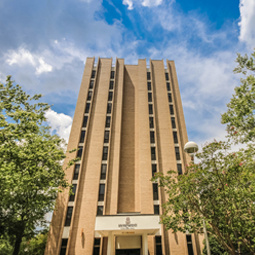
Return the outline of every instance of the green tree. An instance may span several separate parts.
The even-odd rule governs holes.
[[[0,207],[0,238],[9,240],[13,247],[13,255],[19,254],[20,246],[23,237],[28,240],[34,236],[36,226],[44,226],[46,221],[44,217],[47,212],[53,210],[55,199],[59,190],[68,186],[61,163],[65,157],[63,146],[63,141],[56,135],[51,135],[45,123],[45,113],[49,108],[48,104],[38,102],[42,95],[35,95],[32,97],[25,93],[19,85],[15,85],[10,76],[6,79],[6,84],[0,84],[0,190],[1,194]]]
[[[222,115],[222,122],[226,124],[228,133],[227,141],[215,141],[206,145],[202,148],[201,152],[196,154],[200,162],[197,164],[191,163],[186,169],[184,174],[178,177],[174,171],[169,171],[169,175],[164,176],[160,173],[153,178],[158,180],[161,186],[164,187],[169,197],[167,202],[163,205],[163,214],[161,218],[162,223],[166,225],[167,229],[172,229],[175,233],[176,231],[203,232],[203,227],[202,219],[204,219],[209,230],[209,234],[217,239],[220,245],[230,254],[255,254],[255,143],[255,123],[254,119],[255,109],[255,103],[254,52],[251,58],[238,56],[237,61],[239,65],[234,72],[241,72],[245,75],[245,79],[241,79],[241,85],[235,89],[235,93],[228,106],[228,111]],[[240,142],[244,144],[243,148],[233,152],[233,146]]]

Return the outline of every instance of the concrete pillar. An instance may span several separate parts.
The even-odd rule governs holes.
[[[108,238],[107,251],[107,255],[114,255],[115,253],[114,237],[113,233],[111,232],[109,232]]]
[[[147,235],[145,232],[142,236],[142,247],[143,253],[141,254],[145,255],[148,255],[148,242]]]

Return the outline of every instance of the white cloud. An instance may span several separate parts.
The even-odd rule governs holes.
[[[148,7],[157,6],[161,4],[162,2],[162,0],[143,0],[142,5]]]
[[[123,0],[123,5],[127,5],[128,6],[128,10],[132,10],[134,7],[134,2],[145,7],[151,7],[158,6],[163,3],[161,2],[164,0],[141,0],[143,1],[139,0]]]
[[[48,124],[51,126],[51,130],[54,134],[54,132],[57,134],[67,142],[68,142],[70,131],[71,131],[72,119],[71,117],[67,115],[62,113],[58,113],[50,109],[46,112],[46,114],[45,115],[47,119]]]
[[[239,39],[244,42],[247,43],[248,47],[255,47],[255,1],[253,0],[240,0],[240,6],[239,4],[240,14],[240,20],[239,24],[240,28],[240,34]]]
[[[46,63],[45,62],[43,59],[44,58],[39,58],[38,60],[40,65],[37,67],[36,68],[36,74],[38,74],[38,75],[45,72],[51,72],[52,70],[52,66]]]
[[[123,5],[127,5],[129,10],[132,10],[133,8],[133,1],[131,0],[123,0]]]

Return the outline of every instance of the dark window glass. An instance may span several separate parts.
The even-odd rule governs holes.
[[[173,117],[171,117],[172,128],[176,128],[175,118]]]
[[[153,117],[149,117],[149,122],[150,128],[154,128],[154,126]]]
[[[113,96],[113,92],[109,92],[108,97],[108,101],[112,101]]]
[[[168,93],[168,100],[171,104],[172,100],[172,94],[170,93]]]
[[[114,79],[115,72],[113,71],[111,71],[111,79]]]
[[[103,149],[103,153],[102,160],[107,160],[108,152],[108,147],[104,146]]]
[[[168,73],[165,73],[166,80],[169,80],[169,76]]]
[[[82,129],[80,139],[80,143],[84,143],[85,136],[85,132],[87,131],[83,130]]]
[[[173,105],[169,105],[170,110],[170,114],[173,115],[174,114],[174,110]]]
[[[181,158],[180,159],[180,154],[179,147],[175,147],[176,159],[176,160],[180,160]]]
[[[110,127],[111,117],[109,116],[106,117],[106,122],[105,127]]]
[[[155,140],[154,131],[150,131],[150,141],[151,143],[155,143]]]
[[[191,235],[186,235],[187,245],[188,251],[188,255],[194,255],[193,250],[192,240]]]
[[[95,238],[94,241],[94,246],[100,245],[100,238]]]
[[[90,82],[89,89],[93,89],[94,84],[94,80],[91,80]]]
[[[73,180],[77,180],[78,179],[80,166],[79,164],[76,164],[74,168],[74,171]]]
[[[77,184],[73,184],[72,187],[72,194],[70,194],[69,201],[74,201],[77,187]]]
[[[101,174],[100,179],[104,180],[105,178],[106,180],[106,176],[107,166],[106,164],[102,164],[101,167]]]
[[[168,81],[166,84],[168,92],[169,91],[171,90],[170,87],[170,83]]]
[[[156,250],[156,255],[162,255],[162,249],[161,236],[155,236]]]
[[[100,215],[98,216],[103,215],[103,206],[98,206],[97,209],[97,215]]]
[[[105,184],[100,184],[99,189],[99,194],[98,201],[104,201],[105,186]]]
[[[88,103],[86,104],[85,113],[89,113],[90,105],[90,103]]]
[[[110,131],[106,130],[104,136],[104,143],[109,143],[109,137]]]
[[[156,244],[161,244],[161,236],[155,236],[155,240]]]
[[[113,104],[109,103],[107,105],[107,112],[108,114],[111,113],[111,109],[112,105]]]
[[[157,165],[156,164],[152,164],[152,176],[154,176],[154,175],[157,171]]]
[[[177,164],[177,167],[178,175],[181,175],[182,173],[182,165],[181,164]]]
[[[70,226],[71,222],[72,215],[73,209],[73,207],[68,207],[67,210],[66,218],[65,222],[65,226]]]
[[[149,104],[149,114],[153,114],[153,108],[152,104]]]
[[[92,91],[88,91],[87,101],[90,101],[92,97]]]
[[[68,241],[68,239],[62,239],[61,247],[60,254],[61,255],[65,255],[66,254],[66,250]]]
[[[174,143],[178,143],[178,138],[176,130],[175,132],[174,130],[173,135]]]
[[[152,160],[156,160],[156,151],[155,147],[151,147],[151,158]]]
[[[152,93],[148,93],[148,102],[152,102]]]
[[[150,72],[147,72],[147,80],[151,80],[151,76]]]
[[[96,71],[94,70],[92,70],[92,73],[91,78],[95,78]]]
[[[86,127],[87,126],[88,116],[84,116],[83,123],[82,127]]]
[[[151,82],[147,82],[147,86],[149,91],[151,90]]]
[[[93,255],[99,255],[100,253],[100,247],[94,247],[93,251]]]
[[[159,205],[154,205],[154,213],[155,215],[159,215]]]
[[[153,183],[153,200],[158,200],[159,199],[158,196],[158,184],[157,183]]]
[[[83,147],[81,146],[79,146],[78,149],[77,153],[77,157],[81,158],[82,156]]]
[[[109,89],[113,89],[114,85],[114,81],[110,81],[110,84]]]

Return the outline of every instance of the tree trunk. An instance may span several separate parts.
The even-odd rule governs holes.
[[[20,246],[21,244],[24,231],[23,230],[21,234],[21,232],[17,233],[16,237],[14,250],[12,255],[17,255],[19,254]]]

